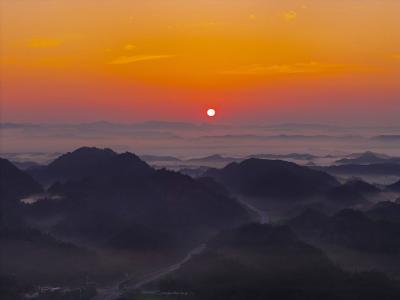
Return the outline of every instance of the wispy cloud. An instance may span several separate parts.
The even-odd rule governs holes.
[[[317,62],[308,62],[304,63],[300,63],[281,65],[271,65],[267,66],[260,64],[255,64],[244,66],[239,67],[235,69],[222,71],[221,74],[242,75],[258,75],[286,74],[309,73],[314,73],[334,71],[338,70],[343,69],[344,65],[336,64],[328,64]]]
[[[29,40],[27,46],[30,48],[52,48],[57,47],[61,45],[63,41],[61,39],[57,38],[34,38]]]
[[[109,62],[108,64],[126,64],[138,62],[142,61],[155,60],[163,59],[168,58],[174,57],[176,55],[135,55],[133,56],[122,56],[115,59]]]
[[[136,46],[131,44],[128,44],[124,46],[124,50],[128,51],[132,50],[136,48]]]
[[[291,21],[297,18],[297,14],[298,15],[296,11],[290,10],[292,11],[287,11],[282,14],[283,19],[287,21]]]

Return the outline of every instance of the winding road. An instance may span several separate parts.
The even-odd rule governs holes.
[[[174,264],[148,274],[147,274],[140,278],[136,279],[124,279],[119,281],[110,287],[106,288],[101,288],[97,290],[97,295],[91,300],[115,300],[119,298],[126,290],[138,289],[149,283],[157,280],[163,277],[168,274],[173,272],[177,270],[194,256],[200,254],[205,250],[206,246],[205,244],[201,244],[193,249],[182,259],[178,262]]]
[[[249,210],[256,214],[258,218],[258,222],[261,224],[265,224],[269,222],[269,219],[266,211],[261,210],[256,207],[244,199],[239,197],[237,197],[237,200],[238,202]]]
[[[113,285],[109,287],[105,288],[101,288],[97,290],[97,295],[91,300],[117,300],[122,294],[128,290],[139,289],[147,284],[157,280],[177,270],[184,264],[190,260],[193,256],[202,253],[206,248],[206,244],[201,244],[193,249],[182,259],[178,262],[164,268],[145,275],[143,277],[134,279],[135,278],[125,278],[117,282]],[[259,223],[264,224],[268,223],[268,216],[266,212],[259,209],[244,199],[238,197],[237,201],[242,205],[252,212],[257,215]]]

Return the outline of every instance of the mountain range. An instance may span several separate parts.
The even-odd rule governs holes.
[[[38,284],[53,282],[81,282],[87,277],[106,282],[128,272],[143,274],[170,263],[200,244],[206,244],[205,251],[191,257],[177,270],[159,282],[158,289],[167,293],[179,291],[187,294],[189,299],[314,299],[374,299],[379,296],[385,299],[397,299],[400,294],[399,284],[380,273],[361,273],[345,271],[346,264],[334,255],[333,249],[353,252],[368,258],[383,256],[393,267],[400,254],[399,203],[384,200],[398,196],[398,182],[388,186],[374,185],[355,178],[345,181],[326,172],[331,168],[312,168],[285,161],[273,159],[249,158],[233,162],[220,169],[205,168],[194,178],[175,171],[154,168],[142,159],[157,159],[174,160],[171,156],[138,156],[130,152],[118,153],[108,148],[83,147],[61,155],[47,165],[34,166],[23,172],[6,159],[0,159],[1,205],[0,237],[2,269],[18,278]],[[273,224],[253,224],[264,212]],[[217,161],[234,158],[222,156],[212,156],[205,159]],[[273,211],[274,205],[285,205],[287,212]],[[34,195],[34,201],[25,203],[20,201]],[[363,168],[377,165],[356,165]],[[352,164],[335,167],[350,168]],[[387,274],[394,278],[393,272]]]
[[[400,158],[396,157],[390,157],[386,155],[374,153],[375,152],[373,152],[368,151],[361,154],[354,156],[350,158],[344,158],[336,161],[335,163],[340,165],[357,164],[363,165],[368,164],[390,163],[400,163]]]

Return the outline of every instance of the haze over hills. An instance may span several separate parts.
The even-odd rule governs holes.
[[[369,210],[367,211],[367,215],[371,218],[377,221],[382,221],[392,223],[400,223],[400,202],[385,201],[383,202],[378,203]]]
[[[285,0],[186,1],[182,0],[131,1],[127,0],[28,1],[2,0],[1,4],[0,61],[0,300],[400,300],[400,186],[400,1],[388,0],[341,1]]]
[[[47,217],[51,218],[53,214],[58,215],[59,221],[50,228],[54,233],[77,238],[84,238],[90,240],[100,240],[104,242],[108,239],[112,239],[111,245],[125,244],[116,241],[119,232],[136,232],[140,235],[140,226],[147,227],[149,235],[152,231],[161,238],[163,233],[172,235],[192,232],[191,240],[196,240],[198,235],[202,236],[225,226],[230,226],[247,220],[248,216],[244,208],[227,196],[201,182],[175,172],[163,170],[155,170],[133,154],[129,153],[118,154],[108,149],[101,149],[84,147],[63,155],[47,166],[31,170],[32,174],[44,183],[57,182],[49,188],[48,192],[62,198],[56,201],[39,201],[28,208],[27,212],[30,219],[40,217],[40,223]],[[181,244],[185,244],[184,238]]]
[[[160,230],[174,234],[179,234],[183,232],[191,232],[195,240],[195,232],[199,231],[204,233],[235,223],[246,220],[246,212],[233,200],[210,189],[199,182],[180,174],[163,170],[159,170],[150,175],[139,178],[120,177],[100,177],[74,182],[70,182],[52,187],[51,192],[76,201],[84,201],[86,210],[90,210],[92,217],[100,213],[99,220],[109,215],[126,224],[136,222],[156,230]],[[76,226],[81,223],[76,218],[86,223],[88,219],[79,207],[74,207],[65,221]],[[75,230],[77,234],[84,232],[79,226]],[[61,223],[59,227],[66,226]],[[69,217],[74,220],[68,221]]]
[[[369,198],[379,197],[381,190],[377,187],[373,185],[363,181],[359,179],[352,179],[339,186],[337,186],[332,189],[328,191],[326,195],[327,199],[338,205],[343,205],[346,207],[353,205],[366,204]]]
[[[179,173],[163,170],[155,170],[131,153],[117,154],[111,150],[84,147],[61,156],[48,166],[41,166],[39,174],[34,172],[43,183],[56,182],[33,204],[23,204],[20,199],[43,191],[42,187],[33,179],[6,160],[0,162],[10,169],[1,168],[8,173],[2,173],[7,179],[7,190],[1,189],[1,200],[6,196],[10,205],[2,205],[2,218],[0,238],[4,246],[1,252],[2,259],[9,258],[3,269],[16,275],[19,280],[42,284],[82,282],[86,275],[101,281],[108,277],[119,276],[130,269],[136,269],[140,273],[172,260],[194,244],[200,243],[212,234],[224,228],[229,228],[250,220],[247,210],[229,196],[215,183],[195,180]],[[35,269],[27,271],[30,260],[36,263],[30,265]],[[20,184],[26,184],[25,192],[20,188]],[[18,256],[23,256],[24,260],[17,260]],[[67,279],[74,275],[75,280]]]
[[[5,159],[0,158],[0,193],[2,197],[1,200],[13,200],[20,199],[26,196],[29,196],[33,194],[42,192],[43,188],[30,176],[13,165],[12,163]]]
[[[331,215],[324,214],[315,210],[308,210],[286,222],[298,235],[302,239],[315,246],[321,249],[332,259],[339,265],[346,269],[352,271],[373,270],[384,272],[394,278],[398,278],[399,272],[397,262],[400,256],[399,225],[398,221],[399,215],[397,204],[390,202],[381,202],[366,211],[351,209],[346,209]]]
[[[400,158],[398,157],[391,157],[383,154],[379,154],[368,151],[367,152],[356,155],[351,155],[351,157],[349,158],[344,158],[336,161],[337,164],[368,164],[387,163],[400,163]]]
[[[103,148],[112,148],[119,152],[131,151],[141,155],[172,156],[182,159],[198,157],[204,157],[216,154],[229,157],[246,157],[250,155],[268,153],[275,155],[295,153],[306,153],[316,156],[334,155],[339,153],[344,154],[339,159],[348,154],[368,150],[392,156],[399,157],[400,153],[396,147],[396,142],[387,143],[371,137],[380,135],[389,136],[395,136],[399,134],[400,129],[394,126],[390,127],[364,127],[360,126],[346,127],[318,124],[243,124],[199,123],[157,121],[137,123],[115,123],[102,121],[89,123],[51,124],[37,124],[1,123],[0,127],[4,142],[1,151],[4,154],[36,152],[46,151],[50,154],[55,152],[64,153],[85,144],[89,146],[99,146]]]
[[[232,163],[220,170],[214,169],[208,171],[203,175],[214,178],[237,193],[253,197],[268,197],[272,198],[276,197],[283,200],[288,199],[295,199],[300,200],[306,197],[311,197],[316,196],[339,184],[334,177],[322,172],[317,171],[288,162],[276,160],[264,160],[252,158],[239,163]],[[286,189],[285,186],[290,186],[290,189]]]
[[[342,289],[337,288],[349,280],[363,286],[366,280],[372,280],[371,291],[379,290],[382,283],[387,289],[389,298],[398,294],[396,283],[391,280],[397,276],[395,267],[388,268],[385,264],[396,260],[400,248],[398,239],[397,204],[393,202],[400,193],[392,186],[373,185],[357,177],[346,181],[320,169],[331,171],[332,167],[316,169],[275,158],[314,160],[318,156],[305,154],[259,155],[254,158],[243,157],[234,162],[229,162],[235,157],[216,155],[194,159],[179,159],[169,155],[138,155],[128,152],[119,153],[108,148],[82,147],[61,155],[48,164],[21,170],[5,159],[0,160],[6,189],[1,190],[2,199],[8,199],[2,209],[1,240],[6,247],[2,250],[1,257],[13,257],[7,262],[6,270],[14,273],[20,282],[81,284],[88,277],[102,285],[96,292],[124,294],[121,288],[104,288],[104,283],[116,280],[128,290],[149,281],[146,276],[159,269],[159,276],[151,275],[150,285],[162,291],[183,291],[217,299],[226,293],[241,293],[251,287],[256,298],[261,295],[279,295],[284,298],[294,291],[282,289],[294,283],[303,287],[300,295],[307,298],[316,293],[315,284],[323,285],[323,295],[337,297],[338,290],[354,295],[367,295],[353,284]],[[334,247],[360,253],[376,264],[374,268],[389,275],[391,279],[373,274],[352,274],[340,268],[351,269],[348,255],[332,250]],[[143,160],[152,161],[163,160],[172,163],[198,163],[199,172],[186,170],[192,177],[179,172],[151,166]],[[251,221],[285,223],[297,233],[298,237],[287,228],[268,225],[244,225]],[[200,166],[209,160],[229,163],[220,169]],[[373,266],[354,260],[362,270],[371,270]],[[206,250],[197,256],[192,254],[199,246],[206,244]],[[172,264],[185,253],[189,253],[181,264]],[[329,278],[333,276],[336,288],[328,287]],[[35,260],[34,270],[25,268],[31,260]],[[277,257],[286,263],[286,267],[276,263]],[[22,198],[33,199],[29,204],[20,202]],[[326,277],[314,278],[323,269]],[[220,278],[222,286],[215,285],[214,278]],[[227,283],[236,282],[237,290],[231,286]],[[386,262],[376,258],[376,254],[384,257]],[[17,256],[24,256],[19,262]]]
[[[395,283],[377,274],[358,274],[346,273],[333,264],[321,251],[299,240],[288,228],[265,225],[252,224],[231,231],[223,232],[210,242],[206,251],[196,257],[168,278],[161,282],[161,290],[170,291],[186,291],[195,295],[194,299],[247,299],[263,299],[267,298],[278,299],[313,299],[318,296],[327,299],[350,299],[354,297],[362,299],[372,299],[379,295],[389,299],[395,299],[400,293]]]
[[[399,228],[396,223],[382,222],[383,218],[376,220],[370,218],[367,216],[376,214],[375,209],[366,214],[360,211],[345,209],[331,216],[326,216],[321,213],[307,211],[289,221],[288,225],[300,235],[318,245],[324,244],[330,246],[338,246],[348,248],[362,252],[369,252],[385,254],[393,253],[400,256],[400,249]]]
[[[44,188],[29,175],[15,167],[12,163],[4,159],[0,159],[0,180],[1,184],[0,195],[0,242],[2,246],[0,252],[1,274],[4,275],[14,274],[19,280],[31,282],[58,282],[63,277],[72,277],[74,274],[80,276],[94,264],[96,259],[92,254],[84,249],[76,246],[72,244],[63,242],[29,225],[23,213],[24,205],[20,200],[25,197],[42,193]],[[61,272],[65,275],[60,277]]]
[[[355,176],[360,175],[391,175],[400,176],[400,164],[394,163],[378,163],[374,164],[366,164],[368,165],[360,164],[362,165],[356,164],[341,165],[335,166],[323,167],[317,168],[333,174],[344,175],[351,175]]]

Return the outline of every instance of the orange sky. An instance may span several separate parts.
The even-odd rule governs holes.
[[[329,122],[393,124],[399,121],[400,109],[400,0],[351,0],[343,1],[323,0],[234,0],[230,1],[158,0],[137,1],[119,0],[2,0],[1,5],[1,91],[2,101],[1,120],[6,121],[45,122],[66,122],[104,120],[127,122],[158,119],[169,120],[204,121],[206,107],[216,107],[218,114],[217,120],[222,122],[251,121],[276,122]]]

